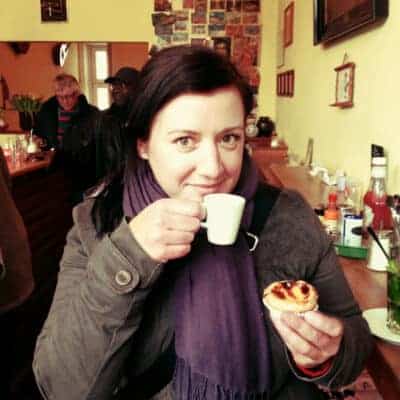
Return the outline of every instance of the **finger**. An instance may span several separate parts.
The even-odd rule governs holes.
[[[294,313],[284,313],[282,316],[283,322],[287,325],[305,340],[312,344],[314,346],[320,349],[325,349],[330,343],[332,337],[316,328],[310,324],[305,320],[303,316],[300,316]]]
[[[159,259],[164,261],[167,260],[171,260],[180,258],[185,256],[190,252],[191,248],[192,247],[188,244],[180,244],[176,245],[170,245],[165,247],[162,255],[159,256]]]
[[[190,186],[186,186],[183,191],[182,191],[178,194],[176,198],[179,199],[183,199],[195,201],[202,203],[202,197],[200,194],[194,187]]]
[[[199,219],[200,221],[203,217],[204,211],[201,202],[195,200],[183,199],[165,199],[169,200],[162,205],[166,207],[165,211],[171,215],[174,214],[178,214],[182,215],[191,216]]]
[[[314,361],[318,362],[322,356],[320,349],[315,346],[299,335],[298,332],[285,323],[287,316],[284,314],[293,314],[284,312],[278,319],[274,318],[274,322],[277,329],[283,340],[291,352],[295,355],[300,355]]]
[[[192,232],[178,231],[174,230],[170,230],[170,231],[165,232],[163,236],[163,241],[164,245],[168,246],[175,245],[190,245],[192,242],[194,238],[194,233]]]
[[[341,337],[343,334],[343,323],[339,319],[332,317],[326,315],[318,311],[311,311],[304,314],[304,319],[311,325],[320,331],[323,332],[332,337]]]

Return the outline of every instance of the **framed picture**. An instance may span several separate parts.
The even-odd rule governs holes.
[[[293,97],[294,95],[295,79],[295,74],[294,70],[290,70],[277,74],[277,83],[276,81],[277,88],[276,92],[279,97]]]
[[[67,15],[66,0],[40,0],[41,8],[41,22],[60,22],[67,21]]]
[[[314,45],[331,41],[346,35],[352,32],[366,27],[366,26],[374,24],[388,17],[388,0],[313,0],[313,10],[314,16],[313,20],[314,30]]]
[[[284,47],[287,47],[292,44],[293,40],[293,34],[294,12],[294,2],[292,2],[285,8],[284,13],[284,20],[283,41]]]
[[[342,108],[351,107],[353,106],[354,79],[355,64],[353,63],[347,63],[339,66],[335,68],[336,74],[335,103],[331,106],[337,106]]]

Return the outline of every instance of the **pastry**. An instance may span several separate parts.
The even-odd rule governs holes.
[[[268,287],[266,287],[263,293],[263,302],[270,311],[289,311],[299,313],[304,313],[304,312],[318,309],[318,293],[314,286],[302,280],[288,280],[284,281],[279,281],[271,283]]]

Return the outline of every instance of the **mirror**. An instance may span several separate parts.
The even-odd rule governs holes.
[[[149,44],[145,42],[77,42],[66,43],[58,42],[0,42],[0,109],[4,109],[4,118],[7,124],[6,131],[13,132],[20,131],[18,114],[13,108],[10,102],[11,97],[16,94],[30,94],[45,100],[54,95],[52,83],[54,77],[58,74],[64,72],[74,75],[80,83],[82,91],[90,103],[97,105],[101,109],[107,108],[109,104],[108,85],[103,82],[106,77],[113,74],[123,66],[130,66],[140,69],[147,60],[149,55]],[[23,43],[25,52],[18,51]]]

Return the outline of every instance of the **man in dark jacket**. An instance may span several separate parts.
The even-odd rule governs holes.
[[[139,77],[139,71],[130,67],[121,67],[114,76],[108,77],[105,81],[109,86],[112,99],[112,105],[101,113],[96,131],[96,178],[100,179],[117,170],[123,161],[124,155],[124,132],[127,125],[130,112],[135,95]]]
[[[71,137],[71,130],[80,125],[98,111],[96,107],[88,103],[86,97],[81,93],[78,81],[72,75],[64,74],[60,74],[55,77],[54,82],[55,95],[48,99],[42,106],[38,114],[36,123],[34,129],[34,134],[44,139],[48,149],[53,148],[55,149],[64,148],[64,142],[69,145],[74,141]]]
[[[81,200],[84,191],[96,183],[96,176],[95,171],[96,163],[95,159],[96,155],[94,140],[94,133],[96,120],[99,110],[88,102],[86,98],[81,92],[76,78],[68,74],[58,74],[54,80],[55,95],[46,101],[40,109],[34,129],[34,134],[46,140],[46,148],[58,151],[58,158],[62,160],[66,173],[71,178],[73,191],[71,201],[75,204]]]

